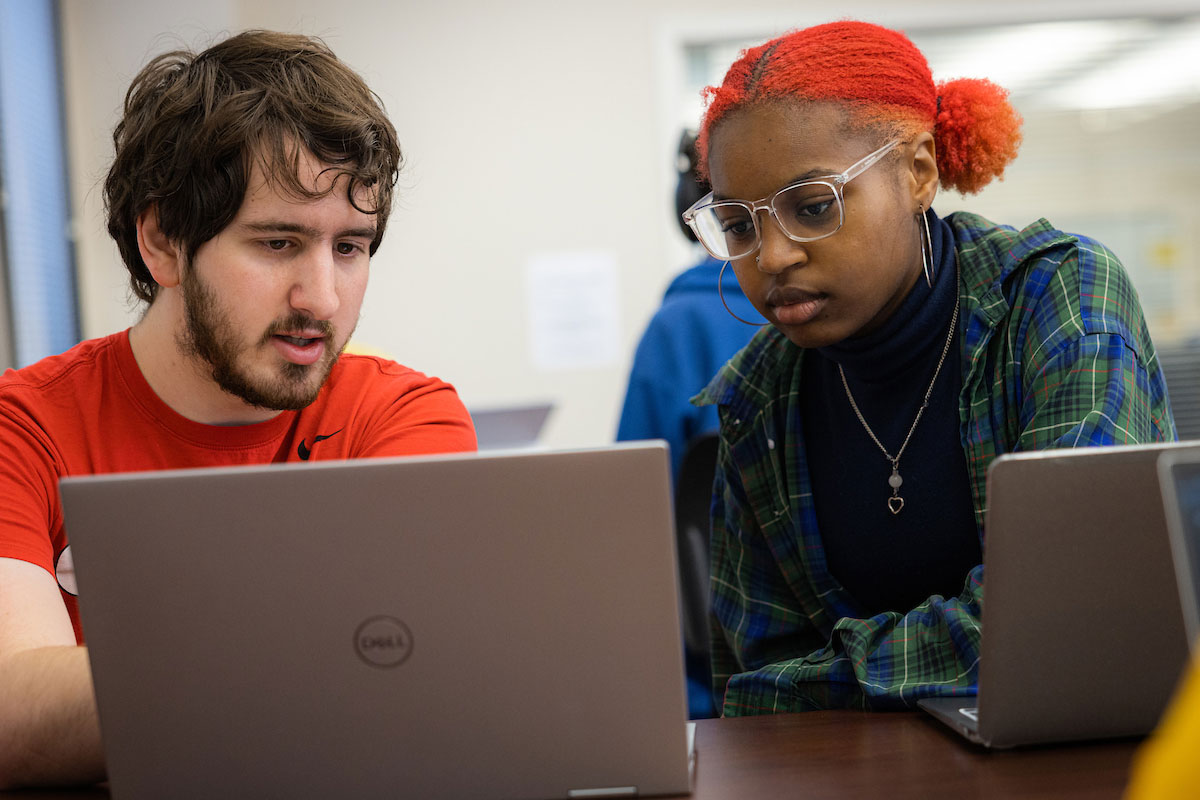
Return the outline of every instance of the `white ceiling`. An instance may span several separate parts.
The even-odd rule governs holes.
[[[1014,103],[1023,109],[1109,109],[1151,105],[1188,103],[1200,100],[1200,16],[1168,19],[1133,18],[1030,23],[991,28],[936,32],[911,31],[911,38],[925,54],[937,81],[958,77],[987,77],[1010,91]]]

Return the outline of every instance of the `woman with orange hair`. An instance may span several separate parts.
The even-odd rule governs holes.
[[[747,296],[770,324],[715,377],[697,401],[719,405],[721,434],[712,534],[714,684],[725,715],[838,707],[899,708],[931,695],[975,693],[983,584],[981,549],[986,468],[996,455],[1017,450],[1158,441],[1176,438],[1163,379],[1134,289],[1116,257],[1095,240],[1059,232],[1043,219],[1019,231],[964,212],[939,218],[932,208],[940,184],[971,194],[1001,174],[1018,150],[1020,120],[1003,90],[986,80],[956,80],[935,86],[923,55],[899,32],[860,22],[838,22],[794,32],[744,52],[710,96],[698,143],[713,191],[684,215],[708,252],[731,266]]]

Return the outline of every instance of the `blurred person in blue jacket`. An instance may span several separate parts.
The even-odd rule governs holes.
[[[702,390],[729,358],[746,344],[764,321],[744,295],[731,268],[721,273],[723,263],[705,255],[703,260],[676,276],[668,286],[661,305],[648,324],[636,350],[617,433],[616,440],[664,439],[669,443],[673,479],[678,477],[680,464],[690,442],[700,435],[718,430],[716,406],[695,407],[689,399]],[[696,133],[684,130],[680,142],[675,217],[684,235],[695,244],[695,237],[680,215],[710,190],[697,176]]]
[[[678,484],[681,464],[690,444],[705,434],[718,431],[717,406],[694,407],[689,399],[701,391],[731,356],[741,349],[765,322],[744,295],[731,268],[722,272],[723,263],[704,254],[704,259],[676,276],[667,288],[662,304],[650,321],[637,347],[618,429],[616,440],[664,439],[669,443],[672,478]],[[685,236],[695,244],[697,239],[680,216],[710,190],[697,174],[696,133],[684,130],[679,144],[675,218]],[[713,716],[707,646],[685,646],[689,714],[693,719]],[[690,591],[707,595],[707,557],[703,558],[703,576],[690,576],[699,584]],[[685,603],[689,592],[683,588]]]

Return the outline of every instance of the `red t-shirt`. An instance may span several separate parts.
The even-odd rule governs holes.
[[[395,456],[475,450],[476,442],[471,419],[451,385],[378,357],[342,354],[315,401],[303,410],[282,412],[267,422],[238,426],[213,426],[190,421],[173,411],[154,393],[135,362],[127,331],[82,343],[67,352],[0,376],[0,556],[32,562],[56,574],[78,639],[82,643],[71,561],[61,557],[67,548],[57,484],[61,476],[278,462]]]

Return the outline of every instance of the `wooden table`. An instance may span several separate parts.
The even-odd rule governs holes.
[[[1131,760],[1139,742],[1128,740],[989,752],[970,744],[924,713],[815,712],[811,713],[698,721],[696,736],[697,759],[694,800],[745,798],[899,798],[1085,798],[1092,800],[1120,797],[1126,784]]]
[[[698,721],[696,737],[697,756],[694,800],[744,800],[786,798],[820,800],[824,798],[953,799],[1040,798],[1101,800],[1120,797],[1126,784],[1130,762],[1139,742],[1130,740],[988,752],[969,744],[923,713],[818,712],[814,713]],[[109,793],[102,787],[74,790],[0,793],[1,800],[105,800]]]

